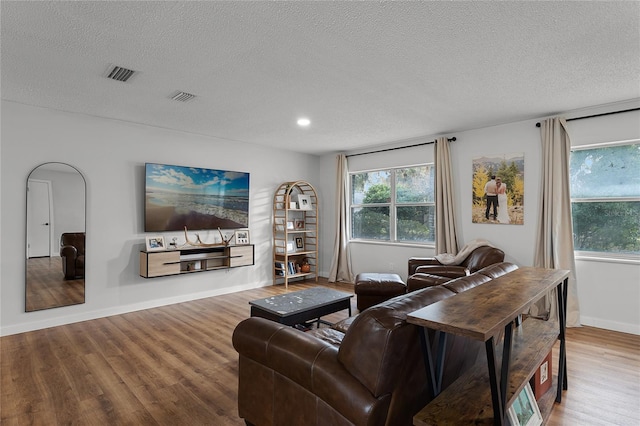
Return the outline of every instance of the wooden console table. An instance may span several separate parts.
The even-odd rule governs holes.
[[[557,376],[553,378],[557,385],[555,401],[561,402],[562,390],[567,388],[565,331],[566,323],[566,302],[569,271],[553,269],[522,267],[498,278],[423,308],[408,315],[407,321],[423,327],[421,342],[425,356],[429,388],[434,399],[414,417],[414,425],[448,424],[505,424],[507,409],[526,385],[556,341],[560,341]],[[440,390],[447,334],[458,335],[485,342],[487,369],[478,364],[469,370],[441,393]],[[513,322],[535,302],[550,292],[556,287],[559,321],[545,321],[529,318],[513,329]],[[553,406],[553,393],[550,389],[538,403],[543,414],[548,416]],[[432,353],[427,329],[436,330],[436,354]],[[496,348],[496,341],[503,330],[504,336],[502,348]],[[493,407],[493,419],[489,416]]]

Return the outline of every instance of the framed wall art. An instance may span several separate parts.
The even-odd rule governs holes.
[[[473,159],[472,190],[472,223],[498,224],[515,224],[520,225],[524,224],[524,153],[513,153],[512,154],[484,155]]]

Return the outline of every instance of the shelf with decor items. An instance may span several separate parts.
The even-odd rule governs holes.
[[[145,278],[150,278],[208,271],[254,265],[254,245],[241,245],[225,246],[221,246],[187,248],[157,251],[140,250],[140,275]]]
[[[275,191],[273,203],[273,281],[274,285],[284,283],[286,289],[290,280],[306,279],[313,278],[318,282],[318,196],[312,185],[304,181],[283,182]]]
[[[515,401],[529,399],[529,404],[538,408],[540,424],[547,421],[555,404],[561,402],[563,392],[567,387],[566,340],[566,302],[569,271],[565,270],[528,267],[522,267],[491,281],[408,314],[406,321],[423,327],[421,342],[424,354],[430,392],[437,396],[414,417],[414,425],[451,424],[507,424]],[[485,343],[486,357],[480,357],[475,365],[442,391],[441,372],[444,365],[446,334],[464,336]],[[556,344],[558,352],[557,374],[547,371],[551,386],[540,392],[535,402],[527,396],[531,378],[535,376]],[[546,321],[530,317],[521,322],[518,319],[522,312],[526,312],[532,304],[556,288],[558,318]],[[434,342],[435,352],[430,344],[427,329],[440,333],[440,337]]]

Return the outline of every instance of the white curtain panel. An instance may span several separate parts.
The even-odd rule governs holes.
[[[540,204],[538,231],[534,260],[534,266],[539,267],[569,270],[570,274],[568,281],[567,302],[567,326],[573,327],[580,326],[580,321],[573,239],[569,174],[569,164],[571,144],[566,128],[566,120],[562,118],[550,118],[541,123],[542,157],[542,166]],[[530,314],[537,317],[557,317],[557,297],[554,291],[534,305],[530,310]]]
[[[436,254],[449,253],[454,255],[458,253],[458,243],[455,217],[454,192],[449,142],[445,136],[437,139],[434,147],[435,153],[435,192],[436,198],[435,202],[436,210]]]
[[[349,178],[347,157],[343,154],[337,155],[337,173],[336,180],[337,184],[336,191],[336,216],[337,230],[335,238],[333,257],[328,280],[332,282],[340,281],[354,283],[354,277],[352,271],[350,249],[348,243],[348,201],[347,197],[349,196],[348,188]]]

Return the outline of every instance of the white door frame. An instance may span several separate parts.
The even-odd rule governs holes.
[[[49,227],[49,258],[52,254],[57,253],[55,248],[54,233],[54,220],[53,201],[52,182],[48,180],[36,179],[28,179],[28,185],[32,182],[42,183],[47,185],[48,193],[49,215]],[[29,220],[27,220],[27,238],[26,257],[29,258],[30,252],[29,224]],[[29,215],[29,205],[27,205],[27,215]],[[27,193],[27,200],[29,200],[29,196]]]

